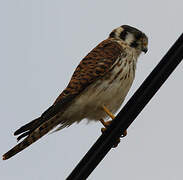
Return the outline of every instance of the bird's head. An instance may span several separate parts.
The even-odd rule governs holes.
[[[111,38],[115,38],[119,40],[121,40],[125,42],[131,47],[137,49],[135,50],[143,51],[145,54],[148,50],[148,39],[146,35],[144,33],[137,29],[128,25],[123,25],[115,29],[110,33],[109,37]]]

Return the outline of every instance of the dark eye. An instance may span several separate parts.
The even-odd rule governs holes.
[[[131,43],[130,46],[134,48],[138,46],[138,43],[135,41]]]
[[[136,40],[138,40],[142,37],[140,33],[139,33],[135,35]]]

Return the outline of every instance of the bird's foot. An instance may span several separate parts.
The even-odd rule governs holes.
[[[105,127],[101,128],[101,132],[104,133],[107,129],[111,123],[112,121],[113,120],[107,121],[106,122],[102,119],[100,119],[100,121],[104,126]],[[113,146],[113,148],[116,148],[120,142],[120,138],[118,138]],[[127,135],[127,131],[126,129],[123,133],[122,137],[121,135],[122,138],[126,136]]]
[[[111,111],[110,113],[110,111],[104,104],[102,107],[104,111],[105,111],[107,115],[111,117],[112,120],[106,122],[102,119],[100,120],[101,122],[104,126],[106,128],[110,125],[112,121],[115,117]],[[127,135],[127,131],[126,129],[123,133],[124,134],[120,137],[125,137]]]

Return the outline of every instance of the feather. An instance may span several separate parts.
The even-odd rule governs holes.
[[[9,159],[10,158],[16,154],[20,152],[24,149],[26,148],[39,139],[46,134],[51,130],[57,125],[58,125],[59,122],[57,118],[55,117],[51,118],[51,119],[47,121],[42,124],[29,135],[21,142],[15,146],[6,153],[3,156],[3,160]]]

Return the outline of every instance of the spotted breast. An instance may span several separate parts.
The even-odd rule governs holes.
[[[124,44],[123,45],[124,52],[122,52],[113,65],[108,73],[103,77],[99,79],[94,83],[84,90],[82,94],[77,97],[70,106],[63,114],[62,118],[69,118],[69,124],[75,122],[80,122],[83,118],[87,118],[89,120],[99,120],[102,118],[107,118],[106,113],[102,110],[102,105],[105,105],[113,114],[117,111],[123,102],[131,86],[135,76],[135,72],[137,59],[138,55],[132,50]]]

